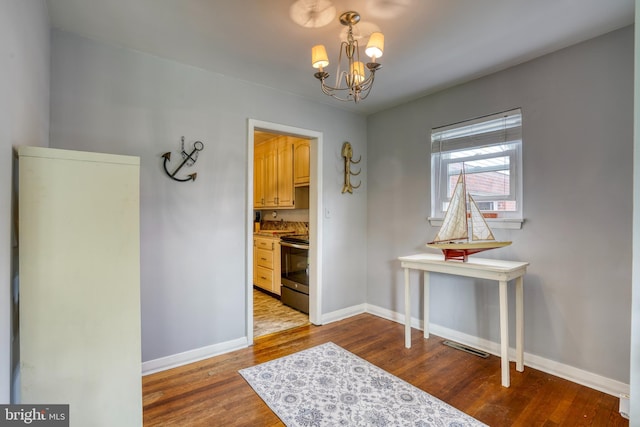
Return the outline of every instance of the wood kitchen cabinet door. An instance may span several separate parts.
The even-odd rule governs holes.
[[[281,208],[294,207],[293,163],[293,143],[291,137],[279,137],[276,145],[277,151],[277,177],[277,206]]]
[[[309,140],[297,139],[294,143],[294,186],[300,186],[309,185],[310,179],[310,144]]]
[[[276,207],[278,199],[278,186],[277,182],[278,176],[278,153],[274,144],[267,143],[264,155],[264,171],[263,175],[264,183],[264,207]]]
[[[254,270],[254,285],[266,290],[274,294],[280,295],[281,291],[281,282],[280,278],[281,274],[280,261],[280,247],[279,238],[254,236],[254,258],[253,262]]]
[[[280,136],[254,146],[254,207],[259,208],[291,209],[295,207],[295,194],[293,180],[293,138],[285,136]]]
[[[266,144],[260,144],[255,146],[254,151],[254,208],[261,208],[265,206],[265,152]]]

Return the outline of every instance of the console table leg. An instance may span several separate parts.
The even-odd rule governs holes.
[[[424,338],[428,340],[430,332],[429,327],[429,310],[430,288],[430,276],[429,272],[425,271],[424,274],[424,295],[423,302],[424,306],[423,317],[423,324]]]
[[[509,363],[508,350],[509,344],[508,321],[508,309],[507,286],[507,281],[500,281],[499,286],[500,321],[501,368],[502,374],[502,386],[506,387],[510,387]]]
[[[516,370],[520,372],[524,372],[524,354],[523,350],[524,330],[523,296],[523,277],[521,276],[516,279],[515,293],[516,313]]]
[[[411,348],[411,318],[410,295],[409,272],[409,268],[405,268],[404,272],[405,290],[404,288],[405,296],[405,348]]]

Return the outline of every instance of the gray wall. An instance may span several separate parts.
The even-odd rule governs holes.
[[[366,241],[366,185],[354,196],[341,196],[341,145],[349,140],[366,159],[366,119],[362,116],[286,94],[153,56],[100,43],[63,32],[54,31],[52,37],[51,103],[51,147],[141,156],[141,222],[142,338],[143,362],[245,337],[246,264],[247,124],[249,118],[323,132],[323,204],[331,210],[331,218],[324,220],[323,286],[322,311],[326,313],[363,303],[365,299],[365,253],[362,249]],[[199,174],[196,182],[183,183],[172,182],[162,170],[160,156],[169,150],[175,153],[184,134],[189,148],[194,140],[201,140],[205,147],[193,169]]]
[[[2,0],[0,4],[0,243],[0,351],[0,403],[8,403],[10,398],[10,382],[11,290],[11,254],[13,241],[11,236],[12,164],[12,147],[18,145],[48,146],[49,124],[49,26],[47,6],[44,0]]]
[[[513,240],[511,247],[482,253],[483,257],[530,261],[525,286],[525,352],[629,384],[630,325],[633,140],[633,26],[595,39],[369,117],[368,122],[368,200],[367,303],[402,313],[402,276],[396,257],[430,250],[423,245],[434,237],[437,229],[429,225],[430,154],[428,141],[431,128],[517,107],[523,110],[524,224],[522,230],[494,230],[499,240]],[[495,342],[499,342],[497,286],[438,275],[432,281],[431,323]],[[417,287],[413,287],[412,317],[422,318]]]
[[[513,246],[485,255],[532,262],[525,284],[525,351],[628,383],[631,276],[631,201],[631,127],[633,42],[632,29],[625,29],[494,75],[419,100],[371,117],[366,130],[363,117],[176,63],[62,33],[54,33],[52,50],[51,143],[53,147],[138,155],[142,161],[142,246],[143,360],[148,360],[228,340],[244,335],[244,224],[246,177],[246,118],[253,118],[324,132],[324,204],[332,213],[324,222],[324,313],[342,309],[367,302],[402,312],[401,277],[395,257],[421,251],[436,231],[425,221],[429,213],[429,169],[428,134],[431,127],[518,106],[524,111],[525,226],[521,231],[496,230],[499,238],[512,238]],[[10,242],[11,152],[12,145],[49,145],[49,27],[45,1],[6,0],[0,3],[0,94],[0,150],[4,150],[0,196],[0,241]],[[483,283],[458,285],[441,277],[433,282],[432,322],[497,341],[496,291]],[[207,145],[198,164],[198,183],[177,186],[161,174],[159,154],[175,150],[182,134],[190,141],[201,138]],[[363,187],[354,195],[342,196],[340,146],[347,139],[363,157]],[[10,244],[0,248],[0,275],[6,278],[0,298],[0,341],[10,342]],[[9,402],[9,345],[0,352],[0,402]],[[413,317],[421,316],[417,301],[413,307]]]
[[[638,254],[640,250],[640,117],[639,113],[640,107],[640,26],[635,26],[635,69],[634,80],[635,84],[634,99],[634,181],[633,249],[633,285],[631,329],[631,379],[630,384],[631,390],[630,409],[631,419],[637,424],[640,419],[640,258]],[[640,0],[635,0],[635,11],[636,23],[640,17]]]

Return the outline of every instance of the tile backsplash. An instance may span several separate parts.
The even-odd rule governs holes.
[[[298,221],[271,220],[263,219],[260,226],[260,230],[294,230],[296,234],[308,234],[308,222]]]

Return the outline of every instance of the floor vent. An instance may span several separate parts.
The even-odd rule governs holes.
[[[484,352],[480,350],[474,348],[458,343],[446,340],[447,341],[443,341],[443,344],[462,351],[478,356],[483,358],[487,358],[489,357],[489,353]]]

